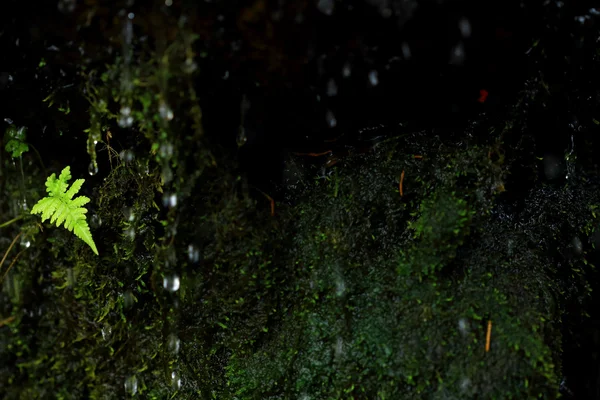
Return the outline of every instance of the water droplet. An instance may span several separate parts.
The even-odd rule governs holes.
[[[411,58],[411,51],[409,46],[408,43],[404,42],[403,42],[401,46],[401,49],[404,59],[407,60]]]
[[[138,382],[137,377],[134,375],[127,378],[124,383],[124,387],[126,391],[129,395],[133,396],[137,393],[138,387]]]
[[[172,6],[173,2],[172,0],[165,0],[165,5],[168,7]]]
[[[590,14],[594,16],[600,16],[600,11],[595,8],[590,8],[589,13]]]
[[[171,374],[170,378],[171,380],[171,385],[174,390],[179,390],[181,387],[181,379],[179,375],[176,371],[172,371]]]
[[[101,226],[102,226],[102,221],[98,214],[95,213],[91,215],[90,220],[90,224],[93,228],[97,228]]]
[[[93,176],[97,174],[99,170],[98,167],[97,163],[94,159],[94,161],[91,161],[88,167],[88,171],[91,176]]]
[[[120,112],[120,116],[118,120],[119,127],[120,126],[124,128],[131,127],[133,123],[133,118],[131,114],[131,108],[127,106],[122,106]]]
[[[317,7],[320,11],[326,15],[331,16],[333,12],[334,8],[334,0],[318,0]]]
[[[161,172],[161,178],[163,182],[163,184],[167,184],[172,181],[173,177],[173,173],[170,167],[167,165],[168,166],[164,166]]]
[[[470,388],[471,384],[471,382],[470,378],[466,377],[462,379],[460,383],[460,389],[462,392],[466,392]]]
[[[463,335],[465,335],[469,333],[469,324],[466,318],[460,318],[458,322],[458,326],[459,332]]]
[[[462,65],[464,61],[466,56],[464,46],[462,42],[460,42],[452,49],[450,57],[450,64],[458,65]]]
[[[247,137],[246,135],[245,128],[242,126],[240,126],[238,130],[238,134],[236,138],[236,142],[238,146],[239,147],[243,146],[247,141]]]
[[[174,151],[174,147],[172,143],[168,142],[165,142],[160,145],[159,152],[160,157],[166,159],[170,159],[173,155]]]
[[[76,4],[76,0],[59,0],[58,5],[58,10],[62,13],[70,13],[74,11]]]
[[[194,72],[197,68],[197,65],[192,58],[187,58],[185,62],[182,65],[182,71],[185,73],[190,74]]]
[[[174,193],[165,193],[163,196],[163,205],[166,207],[172,208],[176,206],[177,204],[177,195]]]
[[[20,240],[20,245],[25,248],[29,248],[31,244],[31,242],[27,236],[22,236]]]
[[[329,80],[327,83],[327,95],[331,97],[336,96],[338,91],[338,89],[336,83],[334,79],[329,79]]]
[[[338,336],[336,340],[335,351],[335,358],[338,359],[343,355],[343,348],[344,344],[343,339],[341,336]]]
[[[131,150],[124,150],[120,152],[119,155],[122,161],[128,163],[132,162],[135,158],[135,155],[133,151]]]
[[[181,343],[180,339],[174,334],[170,334],[167,339],[167,350],[171,353],[175,355],[179,353]]]
[[[136,216],[132,208],[128,207],[125,207],[123,210],[123,214],[126,220],[130,222],[134,221]]]
[[[159,113],[160,117],[164,120],[170,121],[173,119],[174,115],[172,109],[163,101],[162,100],[159,106]]]
[[[101,330],[102,337],[105,341],[109,340],[110,337],[112,333],[112,327],[109,325],[104,325]]]
[[[345,78],[347,78],[351,76],[351,66],[349,62],[346,62],[343,67],[342,70],[342,76]]]
[[[471,26],[469,20],[464,17],[459,20],[459,27],[461,34],[464,38],[466,38],[470,37],[471,33]]]
[[[136,235],[136,233],[134,227],[129,227],[125,229],[124,232],[125,237],[132,241],[135,239]]]
[[[8,118],[4,118],[4,121],[8,123],[9,124],[13,124],[13,120],[7,117]]]
[[[336,120],[335,116],[331,110],[329,110],[326,112],[326,116],[325,116],[327,124],[330,128],[334,128],[337,124],[337,120]]]
[[[199,261],[200,257],[200,251],[195,245],[191,244],[188,247],[188,257],[189,261],[193,263],[197,263]]]
[[[336,292],[337,296],[341,296],[344,294],[345,290],[346,289],[344,280],[340,277],[339,276],[336,280]]]
[[[582,253],[583,249],[582,242],[579,237],[575,236],[572,241],[571,245],[575,253],[579,255]]]
[[[174,274],[169,276],[165,276],[163,279],[163,288],[170,292],[175,292],[179,290],[180,286],[180,279],[178,275]]]
[[[368,76],[369,82],[371,86],[377,86],[379,82],[378,73],[376,70],[373,70],[369,72]]]

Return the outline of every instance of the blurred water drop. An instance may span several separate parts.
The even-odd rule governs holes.
[[[543,161],[544,165],[544,172],[548,180],[552,180],[558,178],[562,174],[563,168],[562,164],[560,159],[553,155],[549,154],[544,157]]]
[[[409,46],[408,43],[404,42],[401,45],[401,49],[404,59],[407,60],[411,58],[411,51]]]
[[[172,0],[165,0],[165,5],[168,7],[172,6],[173,2]]]
[[[129,395],[133,396],[137,393],[138,387],[138,382],[137,377],[134,375],[129,377],[125,379],[124,386],[125,390]]]
[[[338,336],[336,340],[335,351],[335,359],[339,359],[343,354],[343,349],[344,345],[343,338],[340,336]]]
[[[575,236],[572,240],[571,246],[572,246],[574,252],[578,255],[582,254],[583,248],[582,242],[579,237]]]
[[[70,13],[74,11],[76,4],[76,0],[59,0],[58,3],[58,10],[62,13]]]
[[[29,248],[31,244],[31,242],[27,236],[23,235],[20,240],[20,245],[25,248]]]
[[[317,7],[322,13],[326,15],[331,16],[334,10],[334,0],[318,0]]]
[[[119,126],[124,128],[131,127],[134,121],[132,116],[131,115],[131,108],[127,106],[123,106],[120,111],[120,116],[118,120],[118,122]]]
[[[197,68],[197,65],[192,58],[187,58],[185,62],[182,64],[182,68],[181,66],[183,72],[189,74],[193,73]]]
[[[88,167],[88,173],[92,176],[96,175],[98,172],[99,171],[97,162],[94,160],[92,161],[91,161]]]
[[[132,162],[135,158],[135,153],[131,150],[124,150],[119,153],[119,155],[121,160],[127,163],[128,163]]]
[[[165,159],[169,159],[173,156],[174,150],[174,145],[169,142],[165,142],[160,145],[159,149],[159,153],[160,157]]]
[[[331,97],[336,96],[338,91],[338,89],[335,81],[332,77],[327,83],[327,95]]]
[[[179,390],[181,387],[181,379],[179,375],[176,371],[172,371],[171,374],[170,379],[171,377],[171,385],[174,390]]]
[[[463,393],[464,392],[468,391],[471,385],[471,381],[470,378],[466,377],[465,377],[461,380],[460,385],[460,389]]]
[[[112,333],[112,328],[110,325],[106,324],[102,327],[101,332],[103,340],[108,341]]]
[[[369,82],[371,86],[377,86],[379,82],[379,79],[377,70],[373,70],[369,72],[368,76]]]
[[[245,128],[242,126],[241,125],[238,129],[238,133],[236,138],[236,142],[238,146],[239,147],[243,146],[247,141],[247,137],[246,135]]]
[[[460,42],[452,49],[450,57],[450,64],[457,65],[461,65],[463,64],[465,60],[465,55],[466,57],[464,46],[462,42]]]
[[[160,117],[164,120],[170,121],[173,119],[174,115],[172,109],[163,101],[162,100],[159,106],[159,113]]]
[[[92,228],[97,228],[101,226],[102,226],[102,221],[98,214],[95,213],[91,215],[90,220],[90,224]]]
[[[349,62],[346,62],[343,67],[342,70],[342,74],[344,78],[347,78],[351,76],[351,66]]]
[[[180,349],[181,340],[174,334],[170,334],[167,339],[167,349],[171,354],[176,355],[177,355]]]
[[[590,8],[589,13],[591,15],[596,16],[600,16],[600,11],[595,8]]]
[[[468,321],[464,318],[460,318],[458,322],[458,326],[459,332],[463,335],[465,335],[469,333],[469,325]]]
[[[195,245],[191,244],[189,245],[188,246],[188,257],[189,261],[193,263],[197,263],[199,261],[200,257],[200,251]]]
[[[165,193],[163,196],[163,205],[166,207],[172,208],[176,206],[177,204],[177,195],[174,193]]]
[[[127,227],[124,232],[125,236],[126,237],[131,241],[135,240],[136,234],[134,227]]]
[[[179,290],[180,286],[180,279],[178,275],[174,274],[169,276],[165,276],[163,279],[163,288],[170,292],[175,292]]]
[[[470,37],[471,33],[471,26],[469,20],[464,17],[460,19],[459,23],[459,27],[461,34],[464,38],[466,38]]]
[[[331,110],[329,110],[326,112],[326,116],[325,116],[327,124],[330,128],[332,128],[336,127],[337,123],[335,116]]]
[[[341,296],[345,293],[345,289],[346,289],[344,280],[340,277],[339,276],[336,280],[336,294],[337,296]]]
[[[4,121],[8,123],[9,124],[13,124],[13,120],[7,117],[8,118],[4,118]]]
[[[123,214],[126,220],[130,222],[131,222],[135,220],[135,214],[132,208],[128,207],[125,207],[123,210]]]
[[[164,184],[167,184],[172,181],[173,177],[173,173],[171,168],[168,166],[164,166],[161,172],[161,178]]]

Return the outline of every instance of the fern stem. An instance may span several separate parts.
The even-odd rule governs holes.
[[[1,224],[0,223],[0,228],[6,227],[7,226],[23,218],[23,216],[19,216]],[[1,262],[0,265],[1,267]]]
[[[9,247],[5,253],[1,261],[0,262],[0,271],[1,269],[3,264],[10,251],[16,242],[18,238],[22,235],[22,232],[18,232],[20,233],[14,238]],[[4,278],[20,254],[20,252],[15,259],[11,264],[0,280],[0,282],[2,282]]]

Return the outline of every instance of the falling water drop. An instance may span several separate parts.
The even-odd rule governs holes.
[[[403,42],[401,46],[401,49],[404,59],[407,60],[411,58],[411,51],[409,46],[408,43],[404,42]]]
[[[191,244],[188,247],[188,257],[189,261],[193,263],[197,263],[199,261],[200,257],[200,251],[195,245]]]
[[[118,123],[120,127],[127,128],[132,126],[133,122],[134,121],[132,116],[131,115],[131,108],[127,106],[123,106],[120,111],[120,116],[118,120]]]
[[[98,172],[99,171],[97,162],[94,160],[92,161],[91,161],[88,167],[88,171],[91,176],[93,176],[97,174]]]
[[[175,292],[179,290],[180,286],[180,279],[178,275],[176,274],[171,274],[173,275],[165,276],[163,279],[163,288],[170,292]]]
[[[179,338],[175,334],[171,334],[168,336],[167,343],[167,347],[168,351],[174,355],[176,355],[179,353],[181,342]]]
[[[119,155],[122,161],[128,163],[132,162],[135,158],[135,155],[133,151],[131,150],[124,150],[120,152]]]
[[[242,147],[247,141],[247,137],[246,134],[245,129],[243,126],[239,126],[238,133],[236,138],[236,142],[238,146],[238,147]]]
[[[342,74],[344,78],[347,78],[351,76],[351,64],[348,62],[346,62],[343,67],[342,70]]]
[[[138,384],[137,377],[134,375],[127,378],[126,379],[124,383],[124,387],[126,391],[129,395],[134,396],[137,392],[138,388]]]
[[[459,27],[461,34],[464,38],[466,38],[470,37],[471,33],[471,27],[470,23],[468,19],[464,17],[460,19],[459,23]]]
[[[159,114],[162,119],[167,121],[171,121],[173,119],[174,115],[174,114],[171,108],[163,101],[162,100],[159,106]]]
[[[326,112],[326,116],[325,116],[327,124],[330,128],[332,128],[336,127],[337,123],[335,116],[331,110],[329,110]]]
[[[177,204],[177,195],[174,193],[165,193],[163,196],[163,204],[165,207],[172,208],[176,206]]]
[[[376,70],[372,70],[371,72],[370,70],[368,77],[370,85],[373,86],[373,87],[378,85],[379,81],[378,73]]]
[[[338,89],[336,83],[334,79],[329,79],[329,80],[327,83],[327,95],[331,97],[336,96],[338,91]]]
[[[334,0],[318,0],[317,7],[323,14],[330,16],[332,15],[334,8]]]
[[[103,340],[108,341],[112,333],[112,327],[109,325],[107,324],[102,327],[101,332]]]
[[[176,371],[172,371],[170,377],[171,381],[171,385],[174,390],[179,390],[181,387],[181,379],[179,375]]]

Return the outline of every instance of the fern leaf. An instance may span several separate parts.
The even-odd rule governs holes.
[[[32,214],[41,214],[42,222],[50,219],[51,223],[59,227],[63,224],[66,229],[72,232],[92,248],[93,252],[97,255],[99,254],[93,239],[86,220],[86,216],[87,210],[83,206],[91,200],[84,196],[73,197],[80,189],[85,179],[79,179],[73,182],[70,188],[67,182],[71,179],[70,168],[68,165],[62,171],[58,179],[54,173],[46,180],[46,189],[49,196],[41,199],[34,206],[31,211]]]

